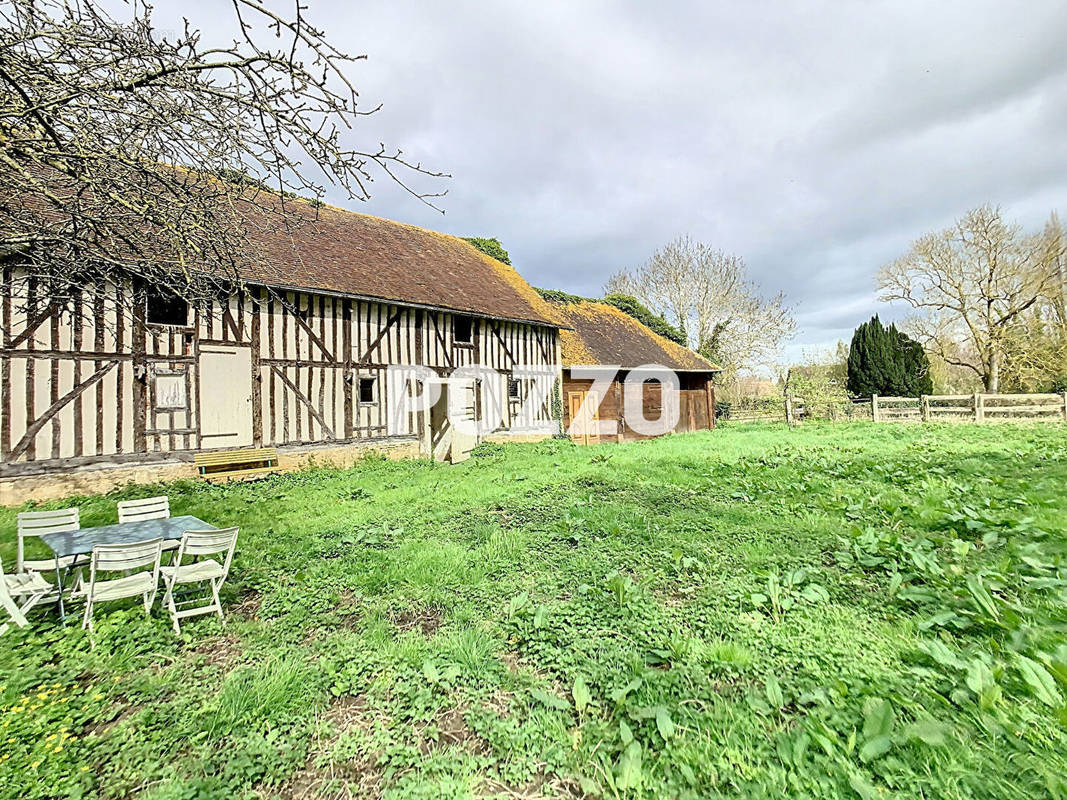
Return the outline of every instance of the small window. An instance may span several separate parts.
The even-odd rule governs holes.
[[[157,410],[185,410],[187,406],[185,371],[169,370],[155,370],[154,375],[154,405]]]
[[[453,317],[453,338],[455,343],[462,344],[469,344],[473,342],[473,321],[471,317],[457,315]]]
[[[146,323],[154,325],[177,326],[184,327],[188,326],[188,304],[186,300],[173,293],[155,290],[149,290],[146,301]]]
[[[360,378],[358,386],[359,392],[359,403],[376,403],[376,395],[375,390],[376,386],[376,382],[375,378]]]
[[[520,399],[520,383],[517,379],[511,378],[508,381],[508,398],[511,399],[516,400]]]

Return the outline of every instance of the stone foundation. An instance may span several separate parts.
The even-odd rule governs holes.
[[[40,502],[68,497],[103,493],[132,484],[149,484],[197,478],[198,472],[192,461],[192,453],[175,453],[173,458],[145,463],[104,464],[76,467],[20,477],[0,478],[0,505],[10,506],[32,501]],[[367,456],[374,454],[393,459],[419,458],[419,444],[415,438],[373,440],[335,445],[278,448],[278,472],[296,471],[313,466],[343,468],[351,467]]]

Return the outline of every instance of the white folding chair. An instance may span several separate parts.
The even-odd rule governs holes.
[[[179,619],[215,612],[224,620],[219,591],[227,576],[231,565],[239,529],[233,527],[219,530],[185,531],[173,566],[161,567],[161,573],[165,592],[164,601],[171,615],[175,632],[180,634]],[[178,609],[174,597],[175,587],[182,584],[205,583],[210,583],[211,599],[209,604]],[[182,563],[186,556],[196,559],[206,556],[218,556],[195,561],[187,564]],[[180,603],[187,606],[200,601],[194,599]]]
[[[57,564],[56,559],[27,560],[24,555],[26,537],[37,537],[46,534],[76,531],[80,529],[79,508],[69,508],[64,510],[33,512],[20,512],[17,516],[17,555],[16,572],[21,574],[27,572],[49,572],[56,570]],[[75,563],[77,556],[63,556],[58,561],[59,569],[66,569]]]
[[[168,519],[170,515],[169,499],[166,495],[137,500],[121,501],[117,504],[119,523],[137,522],[160,519]],[[178,547],[179,541],[172,539],[165,539],[163,543],[163,550],[171,550]]]
[[[150,613],[158,587],[163,539],[156,539],[128,544],[96,545],[93,549],[90,565],[90,576],[81,593],[87,601],[82,626],[93,630],[93,611],[96,603],[139,596],[143,597],[146,615]],[[112,573],[125,572],[121,578],[104,579],[100,577],[101,573]]]
[[[41,577],[38,573],[33,572],[11,575],[4,574],[2,562],[0,560],[0,605],[15,624],[20,627],[25,627],[29,624],[25,614],[39,602],[55,592],[55,588]],[[6,632],[10,626],[6,621],[0,624],[0,635]]]
[[[169,499],[166,495],[138,500],[121,501],[117,504],[118,510],[118,522],[123,523],[160,519],[165,519],[170,517]]]

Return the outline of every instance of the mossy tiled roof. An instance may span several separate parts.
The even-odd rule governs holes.
[[[252,246],[239,268],[245,281],[295,289],[321,291],[454,310],[487,316],[556,326],[555,319],[546,313],[546,304],[515,269],[486,255],[458,237],[326,205],[315,206],[302,200],[287,200],[282,215],[264,213],[263,224],[248,226]],[[260,202],[279,202],[260,194]]]
[[[592,301],[566,303],[550,303],[551,312],[563,328],[560,332],[563,366],[606,364],[630,369],[647,364],[657,364],[676,370],[718,372],[718,367],[691,350],[660,336],[631,316],[611,305]]]

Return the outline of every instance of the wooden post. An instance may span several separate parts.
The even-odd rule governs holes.
[[[793,426],[795,423],[793,409],[792,397],[786,394],[785,401],[785,409],[786,421],[789,426]]]
[[[713,429],[716,427],[715,410],[715,404],[713,383],[713,379],[709,378],[706,382],[706,392],[708,409],[709,429]],[[620,442],[621,440],[621,430],[620,432]]]
[[[984,422],[984,395],[978,392],[974,393],[974,410],[975,422],[978,423]]]
[[[1065,422],[1067,422],[1067,390],[1063,394],[1063,414]]]
[[[878,394],[872,394],[871,402],[872,414],[872,422],[879,422],[879,411]]]
[[[930,416],[930,405],[929,396],[925,395],[921,395],[920,400],[921,420],[924,422],[929,422]]]

